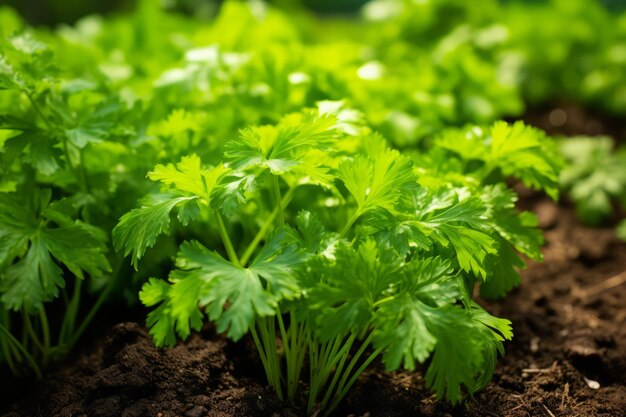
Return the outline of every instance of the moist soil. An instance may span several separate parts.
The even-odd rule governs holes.
[[[437,400],[424,386],[422,371],[385,373],[378,363],[360,377],[335,416],[600,416],[613,417],[626,415],[626,244],[619,242],[611,228],[585,228],[578,224],[572,211],[542,199],[532,202],[524,204],[537,212],[546,235],[545,263],[531,263],[523,273],[523,285],[502,301],[480,301],[493,314],[511,319],[515,330],[515,340],[506,344],[506,354],[499,363],[491,383],[481,392],[454,408]],[[15,396],[3,399],[0,410],[5,417],[70,416],[107,417],[111,416],[200,417],[252,416],[295,417],[305,415],[298,407],[281,404],[264,382],[264,375],[251,342],[231,343],[208,329],[171,349],[157,349],[152,343],[143,324],[124,322],[111,327],[106,336],[95,341],[39,382],[21,386]]]

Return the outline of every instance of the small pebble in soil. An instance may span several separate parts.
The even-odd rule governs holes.
[[[540,339],[537,337],[533,337],[530,341],[530,350],[532,353],[536,353],[539,349],[539,343]]]
[[[538,218],[539,224],[541,228],[545,229],[549,229],[553,227],[557,224],[559,215],[557,206],[553,202],[549,201],[542,201],[535,206],[534,210]]]
[[[556,108],[550,112],[549,117],[549,121],[552,125],[556,127],[560,127],[566,124],[568,116],[566,112],[562,109],[560,108]]]
[[[583,377],[585,381],[589,388],[596,390],[600,388],[600,385],[598,381],[592,380],[585,377]]]
[[[185,412],[185,417],[202,417],[206,415],[208,411],[205,407],[201,406],[194,406],[194,407]]]

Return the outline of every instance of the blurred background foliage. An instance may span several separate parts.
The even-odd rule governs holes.
[[[73,23],[82,17],[92,14],[103,14],[121,12],[134,10],[138,1],[132,0],[1,0],[0,5],[8,5],[16,9],[30,24],[53,26],[64,23],[69,24]],[[270,0],[268,2],[284,9],[305,7],[314,12],[325,14],[346,14],[356,13],[368,0]],[[199,17],[213,17],[223,0],[154,0],[155,2],[160,1],[164,7]],[[626,10],[626,0],[597,0],[611,10]],[[538,4],[547,3],[547,0],[526,0],[525,3],[534,3]],[[500,0],[505,3],[510,1]]]

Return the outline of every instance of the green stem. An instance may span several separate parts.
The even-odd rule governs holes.
[[[79,154],[79,168],[80,166],[79,175],[79,179],[81,186],[82,191],[88,194],[90,189],[88,181],[87,171],[86,170],[86,166],[84,162],[84,149],[80,149]],[[89,215],[87,211],[87,205],[83,209],[83,216],[85,221],[89,222]]]
[[[39,317],[41,322],[43,338],[43,348],[44,346],[43,355],[43,360],[42,362],[45,367],[47,365],[48,359],[50,352],[51,343],[50,342],[50,330],[47,315],[43,306],[39,310]]]
[[[0,332],[0,345],[2,349],[3,354],[3,358],[4,358],[11,371],[14,375],[18,375],[18,371],[15,364],[13,358],[15,357],[17,360],[17,355],[14,355],[13,352],[14,348],[10,345],[10,341],[6,336],[1,338],[2,334]],[[2,308],[1,311],[0,321],[1,319],[0,325],[4,326],[10,329],[10,323],[9,314],[7,310]]]
[[[273,388],[276,393],[278,397],[282,399],[279,387],[279,380],[277,384],[277,382],[275,378],[274,369],[271,365],[270,361],[264,347],[264,343],[262,343],[256,330],[257,323],[251,327],[251,333],[255,344],[263,365],[269,385]]]
[[[296,392],[306,352],[305,334],[303,325],[298,324],[295,312],[290,311],[290,324],[289,329],[286,329],[284,322],[279,309],[277,315],[280,330],[283,343],[286,364],[287,386],[287,399],[293,400]]]
[[[282,389],[281,382],[280,363],[276,348],[276,339],[274,317],[264,318],[260,317],[256,320],[259,330],[259,334],[252,326],[252,335],[261,357],[269,384],[274,390],[281,401],[284,399]]]
[[[285,195],[282,200],[281,205],[274,208],[274,209],[270,215],[265,221],[240,259],[241,265],[246,265],[250,259],[255,250],[263,239],[264,239],[273,224],[275,219],[279,212],[279,207],[285,208],[289,203],[295,191],[295,188],[291,188]]]
[[[12,342],[15,348],[21,353],[35,373],[38,379],[42,379],[42,374],[40,369],[36,362],[26,349],[22,345],[1,323],[0,325],[0,332],[4,334],[10,342]]]
[[[280,189],[277,175],[272,175],[272,187],[275,199],[275,203],[278,208],[279,224],[284,224],[285,222]]]
[[[389,301],[393,300],[396,297],[392,296],[388,296],[373,303],[372,306],[372,307],[376,307]]]
[[[80,301],[80,296],[82,285],[82,279],[76,278],[74,287],[72,297],[67,306],[67,308],[59,335],[58,344],[61,345],[65,344],[74,331],[75,323],[78,312],[78,308]]]
[[[71,349],[82,335],[93,319],[106,299],[107,299],[115,286],[115,284],[119,278],[123,263],[123,260],[120,260],[111,276],[112,277],[107,284],[106,288],[100,293],[96,301],[92,306],[85,317],[80,324],[78,328],[71,336],[66,346],[68,350]]]
[[[45,115],[40,107],[36,101],[28,91],[24,90],[23,91],[29,100],[32,106],[36,112],[50,130],[54,130],[54,129],[51,123]]]
[[[366,340],[362,342],[360,347],[355,354],[352,359],[342,377],[337,391],[341,393],[341,391],[345,385],[347,379],[350,375],[354,367],[357,363],[361,356],[369,345],[373,337],[373,333],[370,333],[366,339]]]
[[[23,319],[27,333],[37,349],[44,355],[45,353],[45,349],[43,344],[36,333],[32,325],[29,314],[23,311]]]
[[[341,358],[334,372],[333,378],[327,388],[324,396],[320,404],[320,408],[324,409],[332,394],[335,390],[335,387],[341,376],[345,375],[344,368],[351,349],[353,344],[356,337],[351,336],[346,343],[336,358]]]
[[[342,230],[340,234],[340,237],[344,238],[346,234],[354,223],[361,215],[362,214],[360,210],[358,208],[346,224]]]
[[[379,356],[383,349],[377,349],[370,355],[354,373],[350,379],[347,383],[341,386],[334,398],[334,400],[328,408],[327,407],[324,413],[324,417],[326,417],[331,414],[334,409],[336,408],[352,386],[365,369],[369,366],[374,359]]]
[[[298,324],[295,312],[290,312],[290,320],[291,342],[292,342],[291,351],[296,353],[292,355],[291,367],[288,364],[288,398],[293,400],[297,391],[299,381],[307,350],[304,328],[306,323]]]
[[[221,215],[216,209],[215,214],[217,220],[218,228],[219,233],[228,255],[229,259],[233,264],[237,266],[241,266],[241,264],[236,253],[227,231]]]
[[[333,342],[327,342],[322,345],[321,349],[317,349],[318,342],[312,336],[309,341],[310,345],[309,350],[317,353],[317,357],[315,361],[316,371],[311,370],[311,376],[309,396],[307,409],[310,414],[315,404],[319,391],[326,383],[335,366],[337,366],[329,387],[326,390],[332,392],[346,360],[348,354],[357,335],[353,334],[344,342],[342,337],[337,336]],[[311,365],[314,365],[312,360]]]

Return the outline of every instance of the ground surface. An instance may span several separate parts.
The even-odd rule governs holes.
[[[531,194],[523,200],[524,208],[536,211],[546,232],[545,263],[533,263],[524,271],[522,286],[503,301],[480,302],[493,314],[512,319],[516,338],[506,345],[506,356],[500,361],[490,386],[463,405],[452,408],[438,401],[425,389],[421,372],[385,374],[377,364],[359,379],[335,416],[469,416],[626,417],[626,245],[615,238],[612,228],[591,229],[580,226],[569,208],[556,206]],[[256,416],[293,417],[304,416],[298,408],[282,406],[265,384],[263,372],[249,341],[238,344],[227,342],[209,330],[172,349],[160,350],[153,346],[142,323],[124,322],[113,326],[103,326],[102,336],[82,347],[76,355],[37,384],[4,378],[0,383],[0,414],[6,417],[73,416],[105,417],[174,416],[197,417]],[[554,126],[545,112],[529,116],[529,120],[554,133],[621,133],[596,120],[574,108],[566,108],[568,119],[564,125]]]

